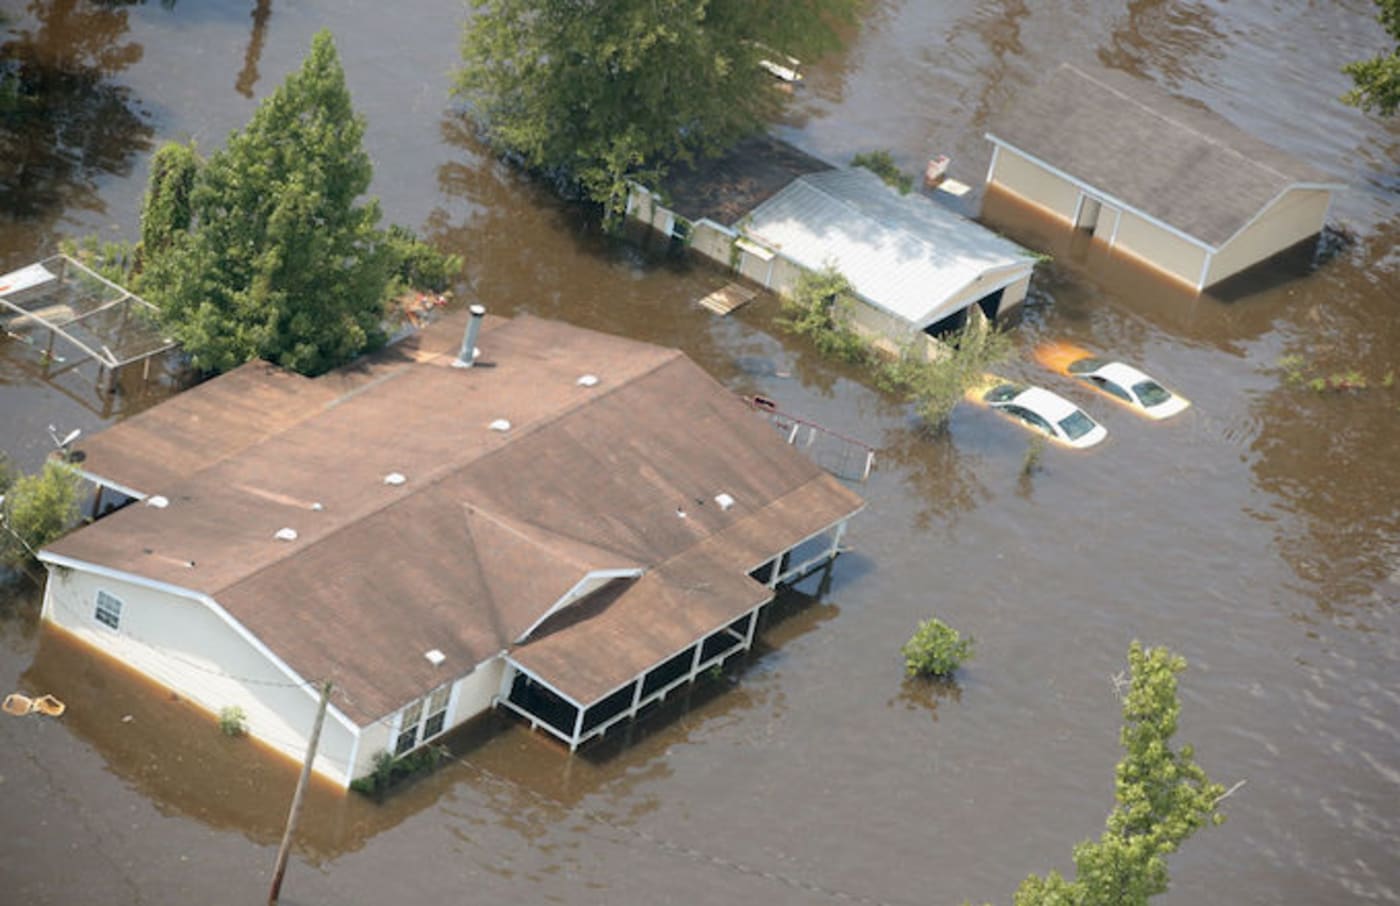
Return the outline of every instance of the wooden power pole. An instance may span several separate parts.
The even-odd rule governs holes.
[[[301,773],[294,795],[283,836],[277,856],[268,902],[275,905],[278,901],[294,834],[299,819],[306,787],[309,781],[329,700],[332,684],[327,680],[322,687],[320,700]]]

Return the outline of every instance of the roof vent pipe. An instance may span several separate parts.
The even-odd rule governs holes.
[[[452,364],[459,368],[472,368],[479,351],[474,347],[486,309],[477,303],[469,308],[470,316],[464,335],[462,346],[457,357]]]

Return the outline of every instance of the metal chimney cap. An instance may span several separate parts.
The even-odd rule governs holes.
[[[480,317],[485,315],[486,311],[485,307],[479,304],[472,304],[469,309],[470,313],[474,316]]]

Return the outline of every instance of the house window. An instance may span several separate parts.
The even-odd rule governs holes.
[[[395,744],[395,756],[401,756],[420,744],[442,733],[444,729],[451,688],[450,684],[443,686],[406,707],[400,715],[399,731]]]
[[[122,605],[121,600],[106,592],[98,590],[96,600],[96,607],[94,616],[97,621],[115,630],[119,628]]]

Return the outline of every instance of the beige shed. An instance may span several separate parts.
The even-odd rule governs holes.
[[[986,137],[995,145],[986,181],[1047,211],[1121,253],[1131,256],[1195,289],[1202,290],[1290,248],[1314,239],[1323,227],[1333,192],[1344,187],[1326,174],[1262,142],[1204,108],[1177,99],[1145,81],[1107,70],[1088,71],[1063,63],[1035,88],[1020,95],[994,122]]]

